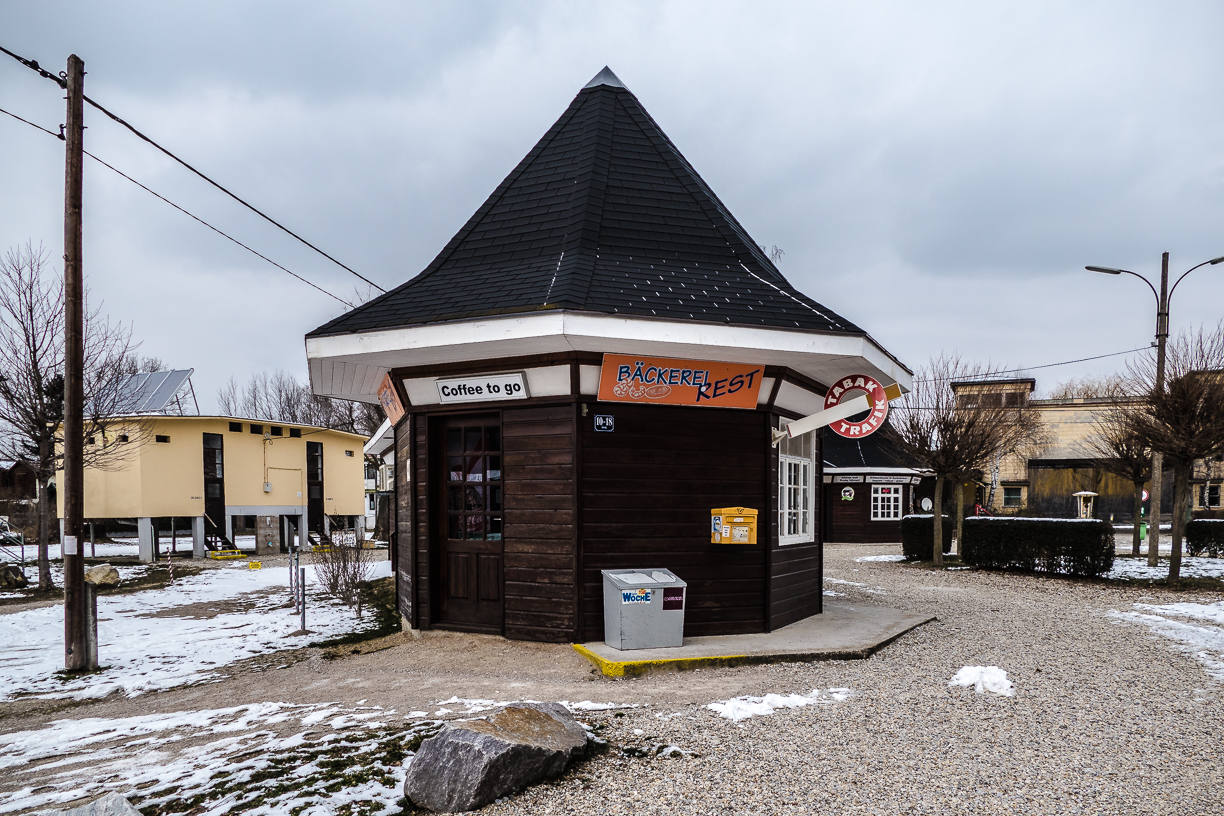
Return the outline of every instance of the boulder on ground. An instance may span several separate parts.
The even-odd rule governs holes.
[[[9,589],[20,589],[26,587],[29,582],[20,566],[6,563],[0,564],[0,588]]]
[[[84,580],[90,583],[100,586],[115,586],[119,584],[120,580],[120,575],[116,568],[108,564],[103,564],[92,567],[85,572]]]
[[[87,804],[75,808],[56,812],[61,816],[140,816],[140,811],[136,808],[124,797],[117,793],[111,793]]]
[[[415,804],[437,812],[462,812],[477,809],[504,795],[522,789],[543,779],[560,775],[571,761],[583,754],[587,741],[586,732],[565,707],[555,703],[515,703],[486,718],[448,724],[435,736],[423,742],[410,765],[404,787],[404,794]]]

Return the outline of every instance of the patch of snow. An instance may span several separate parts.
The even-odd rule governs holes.
[[[705,707],[726,718],[736,722],[756,716],[767,716],[780,709],[789,709],[805,707],[813,704],[826,705],[844,701],[853,693],[848,688],[831,688],[827,690],[814,689],[808,694],[790,694],[786,695],[768,694],[761,696],[743,696],[709,704]]]
[[[1116,557],[1112,569],[1102,577],[1124,580],[1146,580],[1167,578],[1169,570],[1167,561],[1150,568],[1146,558]],[[1224,578],[1224,559],[1219,558],[1183,556],[1180,573],[1182,577],[1193,578]]]
[[[1108,614],[1115,619],[1143,625],[1153,633],[1172,642],[1175,650],[1193,656],[1214,679],[1224,682],[1224,600],[1213,604],[1179,603],[1161,605],[1133,604],[1137,608],[1158,614],[1111,610]],[[1202,622],[1207,625],[1197,625],[1170,618],[1180,617]]]
[[[850,581],[825,576],[823,580],[830,583],[855,586],[867,586],[863,583]]]
[[[0,702],[24,694],[48,698],[92,699],[119,691],[129,696],[194,683],[222,679],[224,666],[250,657],[354,632],[376,625],[370,616],[359,622],[352,611],[320,592],[314,566],[307,567],[307,625],[311,635],[292,637],[299,627],[299,618],[289,606],[288,567],[248,570],[245,565],[205,570],[198,574],[177,579],[172,586],[123,595],[98,598],[99,659],[104,671],[64,681],[55,675],[63,666],[63,606],[55,605],[0,615]],[[178,608],[201,603],[243,600],[254,608],[202,617],[173,614]],[[374,562],[372,574],[377,579],[391,574],[389,561]]]
[[[964,666],[949,680],[949,686],[956,686],[972,688],[979,694],[988,691],[998,695],[1010,697],[1014,695],[1014,687],[1007,677],[1007,673],[999,667],[991,666]]]
[[[566,701],[557,701],[571,711],[602,711],[618,709],[638,708],[639,704],[597,703],[587,700],[573,703]]]
[[[908,560],[904,554],[898,555],[881,555],[860,557],[855,559],[856,562],[898,562]]]

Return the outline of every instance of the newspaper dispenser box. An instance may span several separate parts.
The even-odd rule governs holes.
[[[675,647],[683,646],[683,632],[686,583],[666,569],[619,569],[615,570],[602,570],[604,595],[605,643],[612,648],[622,650]]]

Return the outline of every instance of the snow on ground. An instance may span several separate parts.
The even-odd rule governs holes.
[[[763,696],[742,696],[709,704],[705,706],[719,715],[736,722],[752,717],[769,715],[782,708],[799,708],[814,704],[827,705],[843,701],[851,695],[852,691],[846,688],[831,688],[827,690],[813,689],[809,694],[767,694]]]
[[[981,694],[985,691],[989,691],[995,694],[1009,697],[1014,696],[1014,688],[1012,683],[1008,680],[1006,671],[994,666],[964,666],[949,681],[949,687],[957,686],[975,689],[976,693]]]
[[[118,540],[113,543],[99,542],[91,546],[87,540],[83,546],[83,554],[88,558],[96,557],[100,558],[122,556],[130,556],[134,557],[138,555],[138,543],[134,540]],[[37,561],[37,544],[28,542],[24,549],[25,566],[36,565]],[[62,561],[61,547],[59,543],[48,544],[48,558],[52,561]],[[179,551],[191,551],[191,542],[189,537],[184,545],[183,539],[179,540]],[[22,548],[7,548],[19,554]],[[169,550],[169,542],[163,542]]]
[[[374,706],[301,705],[270,702],[227,708],[119,718],[58,719],[41,729],[0,735],[0,770],[29,784],[14,793],[0,795],[0,813],[57,806],[83,798],[95,798],[109,792],[120,792],[141,808],[163,806],[165,812],[190,812],[209,816],[239,810],[252,816],[278,816],[292,812],[307,816],[320,816],[362,803],[359,812],[391,810],[402,796],[406,757],[439,726],[438,722],[407,722],[394,711]]]
[[[26,693],[42,697],[82,699],[101,697],[118,690],[129,696],[222,677],[222,667],[243,659],[357,631],[375,625],[370,616],[359,622],[351,611],[320,592],[314,566],[307,567],[307,635],[291,636],[299,627],[300,618],[289,608],[288,567],[249,570],[244,564],[210,570],[176,580],[172,586],[98,599],[99,661],[106,669],[95,674],[64,680],[55,675],[62,667],[63,608],[60,604],[0,615],[0,702]],[[177,610],[191,604],[229,604],[216,614]],[[390,575],[389,560],[373,563],[373,578]]]
[[[1212,604],[1180,603],[1160,605],[1134,604],[1135,609],[1146,610],[1141,612],[1110,610],[1109,615],[1116,619],[1145,626],[1154,634],[1171,641],[1175,650],[1193,656],[1215,680],[1224,682],[1224,600]],[[1191,623],[1180,618],[1188,619],[1196,623]]]
[[[1148,566],[1146,558],[1115,557],[1113,568],[1104,577],[1114,579],[1129,580],[1168,579],[1169,569],[1167,559],[1163,559],[1156,567]],[[1190,578],[1224,578],[1224,558],[1197,557],[1183,556],[1180,576]]]
[[[855,558],[855,562],[898,562],[906,560],[906,556],[901,553],[896,555],[882,555],[868,556]]]

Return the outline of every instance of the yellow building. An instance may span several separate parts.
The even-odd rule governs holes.
[[[192,518],[194,556],[202,558],[206,550],[233,544],[234,516],[257,517],[257,553],[274,552],[295,533],[329,531],[333,519],[342,519],[343,526],[353,528],[364,510],[363,436],[324,428],[227,417],[156,415],[145,414],[131,417],[132,429],[143,440],[106,469],[86,468],[84,475],[84,516],[86,520],[136,518],[142,561],[157,558],[154,518]],[[58,512],[63,517],[63,491],[58,491]],[[116,435],[125,433],[121,423],[113,428]]]

